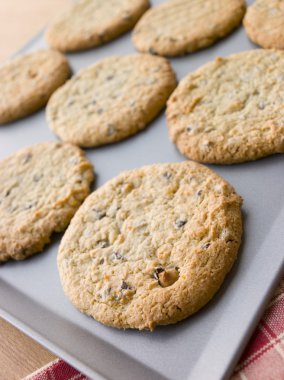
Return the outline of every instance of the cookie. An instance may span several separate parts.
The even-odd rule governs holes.
[[[53,232],[59,232],[64,230],[81,203],[89,193],[90,185],[93,180],[92,164],[87,160],[80,149],[70,144],[63,144],[52,142],[47,142],[34,145],[23,149],[0,162],[0,262],[11,259],[22,260],[36,253],[40,252],[49,241]]]
[[[120,328],[154,329],[156,325],[165,325],[175,323],[196,312],[210,300],[219,288],[234,263],[241,240],[242,226],[240,209],[242,201],[231,186],[211,170],[202,165],[188,161],[183,163],[157,164],[125,172],[110,181],[89,196],[73,218],[61,242],[58,258],[58,267],[64,291],[74,305],[81,311],[107,325]]]
[[[147,52],[164,56],[176,56],[181,55],[199,50],[213,44],[214,42],[227,35],[241,23],[246,8],[244,0],[172,0],[152,8],[145,13],[134,28],[133,35],[133,42],[136,48],[142,52]]]
[[[74,77],[54,93],[47,106],[47,119],[51,129],[64,141],[68,141],[81,146],[88,147],[96,146],[121,140],[140,131],[158,114],[165,105],[168,98],[176,85],[175,75],[169,63],[166,59],[149,55],[131,55],[129,56],[116,56],[104,59],[92,66],[82,70]]]
[[[61,53],[50,50],[41,50],[18,57],[17,57],[0,66],[0,80],[1,86],[0,109],[0,124],[8,123],[28,115],[36,111],[45,105],[51,94],[60,86],[65,82],[70,75],[70,69],[67,59]]]
[[[48,43],[51,47],[60,51],[74,51],[91,48],[107,42],[130,30],[141,16],[149,7],[149,0],[80,0],[72,6],[72,8],[55,19],[48,28],[45,36]]]
[[[284,4],[283,0],[256,0],[248,9],[244,19],[244,27],[249,38],[255,43],[265,48],[284,49]]]
[[[227,58],[218,58],[214,61],[207,64],[183,79],[168,101],[166,114],[170,137],[182,154],[189,158],[202,162],[228,164],[254,160],[276,153],[284,153],[284,52],[258,49],[233,55]]]

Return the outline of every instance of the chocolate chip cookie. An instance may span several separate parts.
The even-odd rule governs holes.
[[[135,24],[140,17],[149,7],[149,0],[79,0],[70,9],[55,19],[48,28],[46,34],[46,40],[51,47],[60,51],[75,51],[89,48],[97,46],[107,42],[130,30]]]
[[[50,240],[52,233],[64,230],[77,209],[89,193],[90,185],[94,177],[91,164],[85,157],[83,152],[78,148],[70,144],[63,144],[52,142],[47,142],[34,145],[23,149],[0,162],[0,263],[10,259],[21,260],[41,251]]]
[[[229,184],[212,171],[202,165],[188,161],[180,163],[159,164],[125,172],[110,181],[89,196],[73,218],[61,242],[58,258],[58,265],[61,281],[66,294],[78,309],[107,325],[120,328],[154,329],[156,325],[165,325],[175,323],[196,312],[210,300],[219,288],[234,263],[241,240],[242,226],[240,209],[242,201]]]
[[[0,109],[0,124],[8,123],[28,115],[34,112],[45,105],[51,94],[66,81],[70,74],[70,69],[67,59],[61,53],[50,50],[42,50],[17,57],[0,66],[0,80],[1,86]]]
[[[244,26],[249,37],[253,42],[265,48],[284,49],[284,4],[283,0],[256,0],[248,9],[244,19]]]
[[[53,94],[47,106],[47,119],[50,127],[62,140],[86,147],[90,147],[119,141],[142,130],[164,107],[168,98],[176,85],[175,75],[169,62],[164,58],[143,54],[135,54],[127,56],[116,56],[103,59],[94,65],[84,69]]]
[[[246,8],[244,0],[172,0],[152,8],[144,14],[135,27],[133,34],[133,42],[135,46],[139,51],[166,56],[175,56],[193,52],[213,44],[214,42],[227,35],[241,23]]]
[[[218,58],[185,77],[169,99],[167,107],[167,121],[171,139],[186,157],[202,162],[228,164],[254,160],[276,153],[284,153],[284,52],[258,49],[233,55],[227,58]]]

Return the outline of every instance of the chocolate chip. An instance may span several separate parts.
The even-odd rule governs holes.
[[[161,267],[160,267],[156,268],[156,269],[153,275],[153,277],[157,280],[159,280],[159,274],[163,272],[164,270],[165,272],[165,269]]]
[[[97,102],[94,98],[91,103],[93,105],[95,105]]]
[[[124,281],[122,281],[121,288],[120,286],[121,290],[130,289],[131,287]]]
[[[97,245],[101,248],[105,248],[109,246],[109,242],[106,240],[101,240],[97,242]]]
[[[130,102],[129,100],[129,105],[130,107],[134,107],[136,104],[137,103],[133,100],[131,100]]]
[[[103,110],[104,109],[100,108],[96,111],[97,115],[98,113],[99,115],[103,113]]]
[[[112,136],[116,131],[116,128],[111,124],[110,123],[107,127],[107,134],[108,136]]]
[[[172,285],[178,280],[179,276],[179,270],[175,268],[169,268],[165,270],[163,270],[159,273],[157,273],[154,277],[158,280],[158,284],[162,287],[167,287]]]
[[[261,110],[265,109],[266,105],[264,101],[261,101],[260,103],[259,101],[258,108]]]
[[[32,156],[31,152],[30,154],[29,152],[24,159],[23,163],[25,164],[29,162],[31,160]]]
[[[157,54],[156,50],[154,48],[150,47],[149,49],[149,53],[155,55]]]
[[[114,75],[110,75],[106,77],[106,80],[110,81],[111,80],[114,78]]]
[[[165,179],[169,180],[172,176],[172,174],[168,172],[165,172],[162,174]]]
[[[184,226],[187,222],[187,220],[183,220],[179,219],[177,220],[176,220],[175,224],[176,228],[180,228]]]
[[[35,174],[33,177],[33,181],[35,182],[39,182],[40,180],[43,176],[42,174]]]
[[[27,203],[25,207],[24,206],[24,210],[27,210],[32,208],[36,206],[37,204],[36,200],[35,202],[33,202]]]
[[[113,252],[112,255],[112,260],[120,260],[124,257],[120,254],[122,253],[117,252]]]
[[[103,258],[101,259],[100,259],[99,263],[101,266],[104,262],[104,258]]]
[[[74,100],[70,100],[67,104],[67,107],[71,107],[75,102]]]
[[[32,70],[28,70],[28,75],[31,79],[35,79],[33,78],[37,77],[38,73],[37,72]]]
[[[131,19],[130,15],[125,15],[122,17],[124,21],[130,21]]]
[[[11,191],[11,189],[9,189],[9,191],[8,189],[4,195],[4,197],[8,197],[10,195]]]
[[[94,208],[91,210],[95,213],[97,220],[100,220],[106,216],[106,212],[102,211],[102,210],[95,208]]]
[[[68,160],[70,164],[75,165],[79,163],[80,161],[81,160],[77,157],[72,157]]]
[[[210,245],[210,243],[209,242],[205,243],[202,247],[202,249],[208,249]]]
[[[203,192],[202,190],[199,190],[197,193],[198,196],[201,196]]]
[[[192,127],[188,126],[186,129],[187,132],[191,132],[192,131]]]

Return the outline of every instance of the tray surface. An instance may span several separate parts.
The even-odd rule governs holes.
[[[257,322],[270,295],[279,278],[283,264],[284,227],[284,155],[276,155],[253,162],[230,166],[210,166],[232,184],[244,199],[243,214],[245,234],[237,262],[219,292],[209,304],[195,315],[176,325],[157,328],[155,332],[122,331],[106,327],[77,311],[63,294],[56,266],[56,256],[61,235],[55,236],[51,245],[47,246],[44,252],[23,262],[10,262],[0,266],[0,315],[7,319],[60,356],[94,379],[127,379],[218,380],[228,377]],[[97,175],[96,188],[123,170],[160,162],[176,162],[184,159],[169,141],[164,112],[151,125],[139,134],[119,143],[85,151],[95,166]],[[22,147],[43,141],[56,139],[47,126],[44,110],[24,119],[0,128],[0,160]],[[171,60],[179,79],[200,66],[216,57],[254,48],[247,38],[242,27],[212,47],[184,57]],[[74,73],[108,55],[135,53],[129,33],[108,44],[89,51],[68,55]],[[41,33],[27,45],[20,53],[30,51],[46,46]],[[152,1],[153,5],[162,1]]]

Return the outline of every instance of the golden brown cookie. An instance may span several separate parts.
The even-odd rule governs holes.
[[[239,53],[226,58],[218,58],[185,77],[169,99],[167,107],[167,120],[171,140],[176,144],[181,153],[187,157],[201,162],[227,164],[253,160],[276,153],[284,153],[284,58],[284,52],[260,49]]]
[[[61,242],[58,258],[58,265],[61,281],[66,294],[78,309],[107,325],[120,328],[154,329],[156,325],[165,325],[175,323],[196,312],[210,300],[219,288],[234,263],[241,240],[242,226],[240,209],[242,201],[229,184],[212,171],[202,165],[188,161],[181,163],[159,164],[125,172],[110,181],[89,196],[72,220]]]
[[[54,93],[47,106],[47,119],[51,129],[63,140],[85,147],[96,146],[121,140],[142,130],[161,110],[165,105],[168,98],[176,85],[175,75],[169,62],[164,58],[143,54],[125,56],[116,56],[103,59],[94,65],[84,69]]]
[[[130,30],[135,24],[140,17],[149,7],[149,0],[80,0],[73,5],[70,10],[57,17],[49,27],[46,33],[46,40],[50,46],[60,51],[73,51],[85,49],[97,46],[107,42]]]
[[[52,233],[64,230],[77,209],[88,194],[94,177],[91,164],[80,149],[70,144],[64,144],[52,142],[47,142],[34,145],[23,149],[0,162],[0,262],[10,259],[21,260],[41,251],[50,240]]]
[[[67,59],[61,53],[50,50],[42,50],[17,57],[0,66],[0,80],[1,86],[0,109],[0,124],[4,124],[28,115],[34,112],[45,105],[51,94],[66,81],[70,74],[70,69]]]
[[[265,48],[284,49],[284,4],[283,0],[256,0],[248,9],[244,19],[244,26],[249,37],[253,42]]]
[[[244,0],[171,0],[150,9],[144,14],[135,27],[133,34],[133,42],[138,51],[167,56],[175,56],[193,52],[213,44],[214,42],[227,35],[241,23],[246,8]]]

